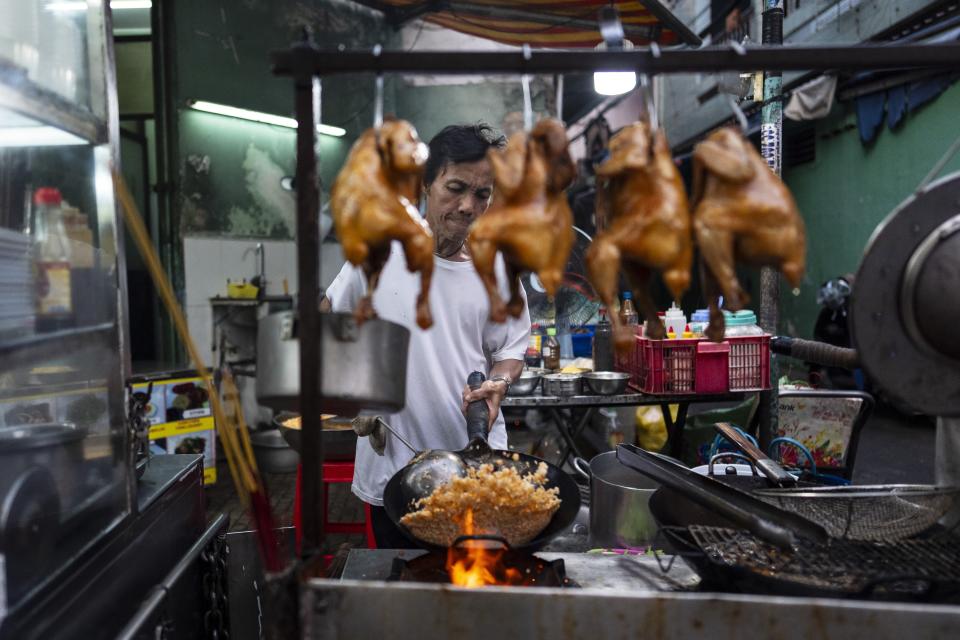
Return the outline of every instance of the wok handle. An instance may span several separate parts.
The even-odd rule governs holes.
[[[466,416],[468,440],[470,442],[477,438],[487,442],[489,419],[489,408],[486,401],[482,399],[469,403],[467,409]],[[474,371],[468,376],[467,383],[471,390],[475,390],[480,388],[486,379],[484,374],[478,371]]]
[[[721,422],[715,424],[715,428],[722,436],[737,447],[752,460],[755,465],[767,478],[773,484],[780,487],[796,486],[797,482],[795,478],[750,441],[732,424]]]

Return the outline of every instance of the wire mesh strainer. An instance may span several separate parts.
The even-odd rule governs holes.
[[[763,489],[753,491],[755,496],[773,505],[802,516],[823,526],[831,537],[850,540],[879,541],[896,541],[916,535],[930,528],[949,510],[960,493],[960,488],[925,485],[861,485],[857,486],[840,486],[794,489]]]

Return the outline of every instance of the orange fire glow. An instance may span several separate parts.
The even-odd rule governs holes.
[[[459,546],[448,548],[446,567],[452,584],[470,588],[492,585],[519,585],[523,583],[523,577],[518,569],[504,566],[503,561],[504,550],[487,548],[482,541],[466,541]],[[472,510],[466,510],[461,527],[461,535],[474,535],[478,533],[474,527]]]

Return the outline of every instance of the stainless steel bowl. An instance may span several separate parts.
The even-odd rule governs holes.
[[[603,371],[601,372],[590,372],[582,375],[586,382],[587,386],[592,393],[600,395],[617,395],[625,392],[630,377],[627,373]]]
[[[582,394],[582,374],[576,373],[555,373],[542,376],[543,384],[543,395],[565,397],[580,395]]]
[[[534,370],[524,370],[516,380],[512,383],[507,392],[508,396],[524,396],[529,395],[535,391],[541,380],[542,376],[541,372]]]

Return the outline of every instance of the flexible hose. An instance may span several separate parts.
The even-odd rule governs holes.
[[[771,350],[776,353],[793,357],[802,360],[824,366],[830,366],[843,368],[851,370],[859,368],[859,358],[857,352],[853,349],[834,346],[826,343],[782,336],[777,336],[771,339]]]

